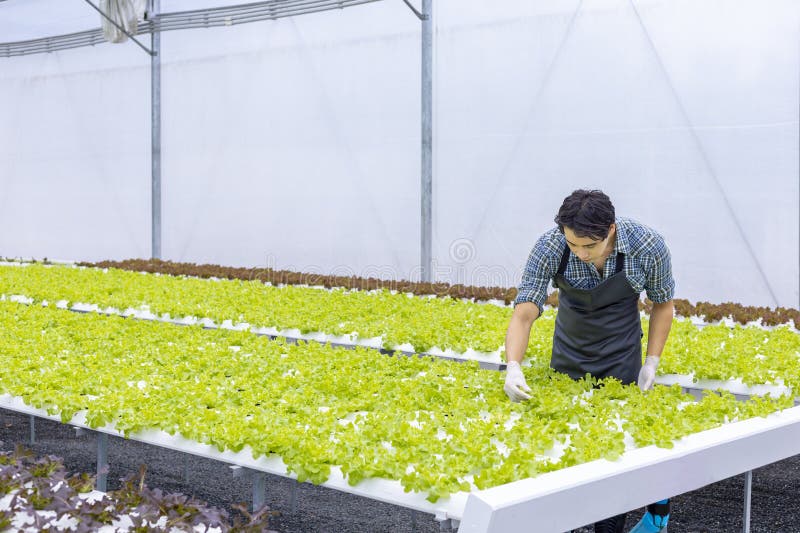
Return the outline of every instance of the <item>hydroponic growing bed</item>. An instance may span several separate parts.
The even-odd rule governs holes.
[[[0,372],[4,407],[53,418],[265,471],[288,475],[458,520],[465,531],[503,531],[515,520],[537,520],[543,531],[562,531],[606,516],[617,508],[605,501],[580,513],[557,512],[561,505],[586,491],[609,490],[622,482],[633,495],[614,504],[624,511],[797,453],[798,416],[789,389],[797,378],[797,335],[792,329],[698,327],[677,320],[664,362],[691,370],[677,373],[738,383],[744,393],[755,394],[754,384],[771,386],[770,394],[739,401],[730,393],[708,394],[696,401],[678,385],[645,393],[612,380],[597,389],[591,381],[576,382],[548,370],[546,358],[553,320],[539,320],[528,351],[532,365],[526,369],[535,400],[513,405],[503,396],[501,375],[471,363],[463,364],[427,357],[387,357],[363,346],[345,350],[318,343],[288,344],[240,331],[125,319],[118,315],[78,314],[61,309],[79,302],[124,315],[144,307],[156,316],[209,318],[221,323],[228,320],[281,330],[294,329],[358,338],[391,337],[391,346],[472,350],[501,342],[510,309],[456,300],[412,297],[385,291],[370,293],[181,278],[64,267],[2,267],[0,290],[8,300],[0,303],[0,346],[9,363]],[[296,324],[306,305],[324,310]],[[689,468],[694,474],[672,483],[675,468]],[[441,330],[448,331],[433,344],[429,335]],[[652,484],[654,471],[664,483]]]

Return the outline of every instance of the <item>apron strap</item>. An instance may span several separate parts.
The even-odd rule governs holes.
[[[618,252],[616,259],[616,268],[615,273],[618,273],[624,270],[624,255],[622,252]]]
[[[564,251],[561,258],[559,267],[556,274],[556,277],[563,276],[567,266],[570,253],[569,248],[565,241],[565,246]]]

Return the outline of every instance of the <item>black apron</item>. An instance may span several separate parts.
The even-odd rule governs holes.
[[[597,378],[616,377],[626,384],[636,383],[642,364],[641,340],[642,336],[641,322],[638,306],[639,295],[631,286],[624,273],[625,254],[617,253],[615,273],[592,289],[581,289],[570,286],[564,276],[570,253],[566,245],[555,279],[555,284],[559,290],[558,298],[559,302],[554,334],[551,367],[576,379],[583,378],[587,372]]]

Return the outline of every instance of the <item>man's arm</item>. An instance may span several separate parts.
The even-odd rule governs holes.
[[[529,399],[531,390],[526,381],[520,365],[527,348],[531,327],[540,312],[538,306],[532,302],[520,302],[515,306],[506,335],[506,355],[507,363],[504,391],[512,401],[516,402]]]
[[[505,352],[507,363],[504,390],[512,401],[520,401],[529,399],[531,390],[526,383],[520,364],[526,352],[532,325],[541,312],[539,306],[545,302],[548,283],[558,268],[559,251],[566,245],[559,242],[556,228],[539,237],[530,253],[523,274],[505,339]]]
[[[674,304],[672,299],[662,303],[654,303],[651,313],[649,325],[647,350],[645,361],[640,371],[638,379],[638,386],[643,390],[648,390],[652,388],[655,381],[655,376],[662,352],[672,325],[674,310]]]
[[[663,303],[654,303],[651,312],[648,333],[648,339],[646,355],[651,356],[661,356],[664,347],[670,331],[674,314],[674,306],[673,299]]]
[[[671,256],[662,236],[653,231],[649,242],[651,249],[649,253],[646,270],[647,278],[645,284],[647,295],[654,303],[651,313],[648,334],[648,342],[645,360],[639,375],[638,384],[643,391],[652,388],[662,352],[671,328],[674,312],[674,306],[673,299],[675,284],[671,266]]]
[[[517,304],[514,308],[506,336],[505,343],[506,360],[509,362],[513,361],[518,363],[522,361],[528,345],[531,328],[533,323],[538,317],[540,313],[537,305],[532,302],[522,302]]]

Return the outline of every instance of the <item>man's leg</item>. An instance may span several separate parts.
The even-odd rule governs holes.
[[[595,533],[622,533],[624,529],[627,512],[610,518],[608,518],[594,524],[594,529]]]
[[[665,530],[669,519],[670,509],[670,500],[666,499],[647,506],[647,510],[640,521],[629,533],[657,533]]]

